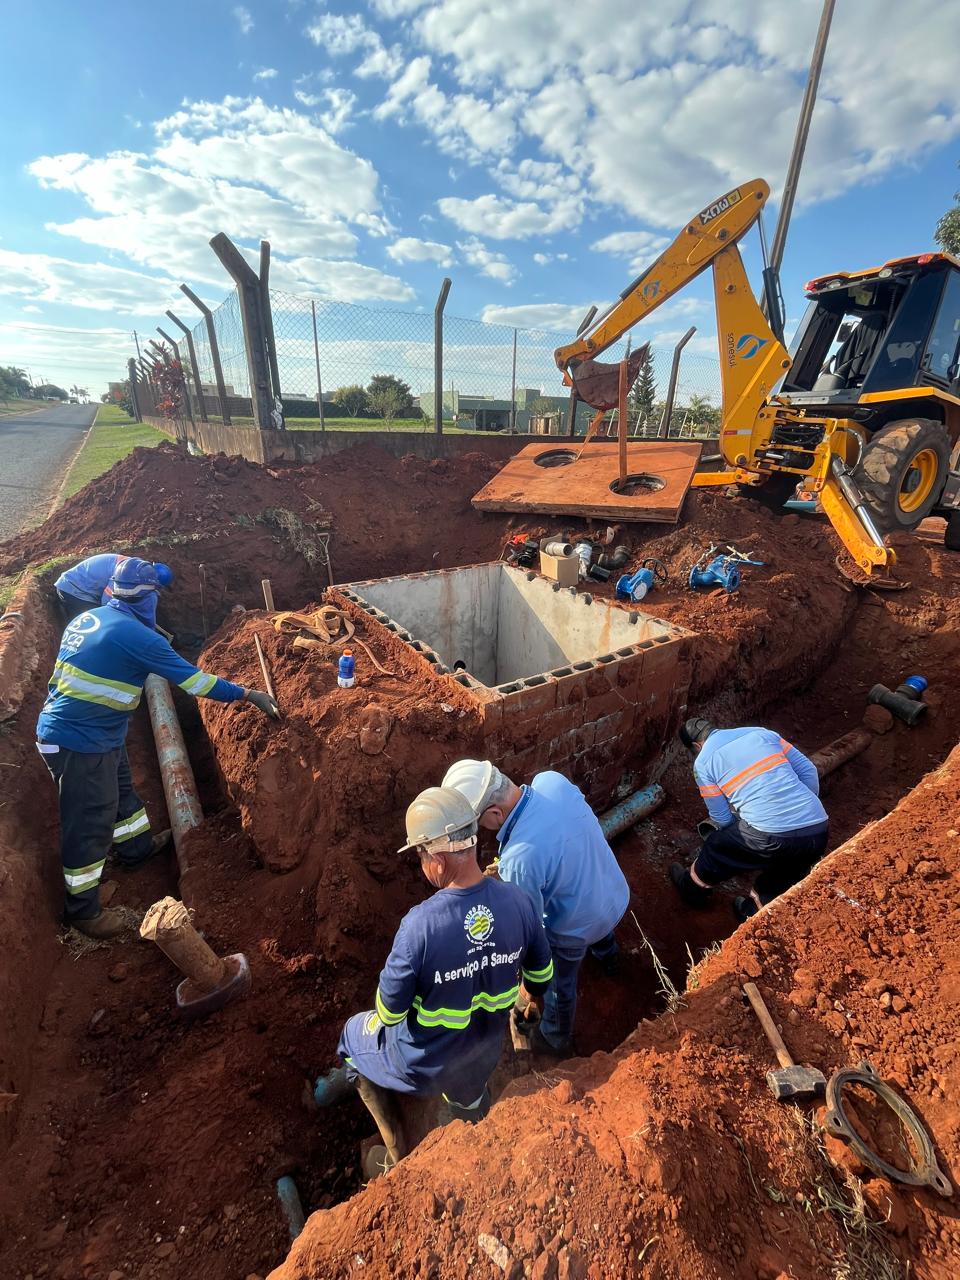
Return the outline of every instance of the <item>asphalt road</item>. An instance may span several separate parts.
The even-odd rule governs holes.
[[[32,413],[0,416],[0,541],[13,537],[23,526],[38,523],[44,519],[66,470],[96,414],[97,405],[56,405],[51,403]]]

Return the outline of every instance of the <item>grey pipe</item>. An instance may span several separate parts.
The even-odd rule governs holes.
[[[635,792],[620,803],[602,815],[599,819],[604,837],[609,841],[646,816],[662,804],[666,795],[659,784],[652,784]]]
[[[157,752],[174,843],[181,877],[187,872],[183,852],[183,836],[203,821],[202,808],[168,682],[157,675],[149,675],[144,686]]]

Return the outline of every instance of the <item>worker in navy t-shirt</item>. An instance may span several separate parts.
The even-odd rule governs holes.
[[[379,979],[374,1009],[351,1017],[344,1027],[338,1049],[344,1065],[318,1080],[314,1095],[318,1105],[332,1105],[355,1087],[378,1123],[391,1163],[406,1153],[393,1093],[427,1096],[442,1094],[454,1117],[478,1121],[490,1107],[488,1081],[500,1057],[508,1020],[519,999],[538,1007],[552,976],[552,960],[544,928],[525,892],[483,875],[477,860],[477,824],[469,803],[455,789],[431,788],[421,793],[407,809],[407,843],[400,852],[417,848],[425,877],[438,891],[404,916]]]

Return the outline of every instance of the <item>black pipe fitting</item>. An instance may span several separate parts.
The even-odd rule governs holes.
[[[927,710],[927,705],[921,701],[917,701],[905,696],[898,691],[892,691],[882,684],[877,684],[870,689],[867,698],[868,703],[881,705],[903,722],[909,726],[915,726]]]
[[[618,545],[612,554],[600,554],[596,559],[596,564],[602,568],[612,571],[623,569],[630,557],[630,552],[626,546]]]

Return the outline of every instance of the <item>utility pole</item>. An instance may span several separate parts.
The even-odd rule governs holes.
[[[777,223],[772,242],[769,265],[774,271],[778,271],[782,261],[788,230],[794,204],[811,121],[815,104],[836,0],[824,0],[823,8],[815,43],[792,151],[783,190]]]

